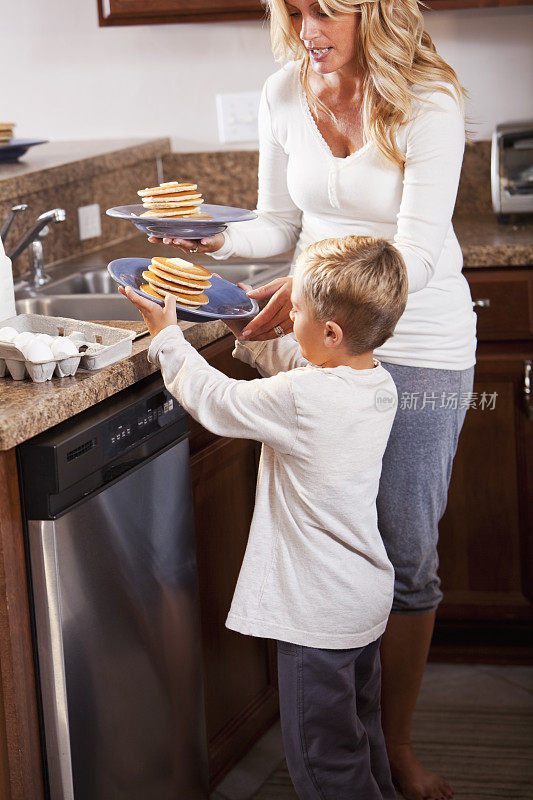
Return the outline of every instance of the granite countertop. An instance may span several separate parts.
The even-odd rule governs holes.
[[[23,197],[42,190],[51,189],[72,180],[72,165],[76,163],[76,180],[80,182],[119,168],[125,168],[141,160],[161,157],[170,153],[170,142],[169,138],[149,139],[126,139],[64,142],[60,141],[49,142],[32,148],[17,162],[0,163],[0,202],[15,196]]]
[[[499,224],[494,214],[488,214],[469,217],[461,216],[454,217],[453,225],[462,250],[465,268],[508,266],[533,266],[533,222],[529,220],[515,224]]]
[[[43,383],[34,383],[28,379],[16,382],[10,377],[0,378],[0,450],[8,450],[47,429],[65,420],[139,381],[157,370],[148,362],[147,353],[151,339],[148,335],[133,342],[132,352],[130,356],[110,366],[94,372],[77,372],[74,376],[54,379]],[[186,339],[198,349],[228,334],[228,328],[220,321],[205,323],[179,323]],[[128,328],[140,332],[146,328],[143,322],[108,322],[104,324]]]

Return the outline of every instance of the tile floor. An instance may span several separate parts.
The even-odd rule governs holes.
[[[427,667],[419,699],[414,729],[414,739],[418,735],[425,743],[431,736],[431,712],[442,715],[450,714],[462,724],[469,723],[476,729],[478,713],[503,715],[512,729],[516,728],[514,716],[523,725],[526,719],[526,729],[532,736],[524,735],[524,740],[533,737],[533,667],[447,664],[431,663]],[[268,786],[270,776],[279,769],[284,760],[279,723],[267,733],[217,787],[210,800],[250,800],[262,785]],[[513,798],[533,798],[533,784],[520,780],[518,787],[514,784],[505,790],[505,774],[497,794],[475,788],[468,790],[464,781],[460,791],[456,791],[457,800],[468,797],[474,799],[491,795],[496,800],[509,800]],[[498,751],[499,725],[491,723],[487,729],[485,749],[492,747],[494,753]],[[443,760],[459,761],[465,750],[464,744],[455,755],[449,742],[444,748]],[[465,772],[470,775],[472,762],[476,754],[471,752]],[[283,797],[293,796],[290,789],[283,791]]]

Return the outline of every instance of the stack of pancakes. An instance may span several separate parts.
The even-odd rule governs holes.
[[[192,264],[185,260],[178,258],[169,258],[157,257],[152,259],[150,267],[141,274],[143,278],[148,283],[140,286],[141,290],[159,299],[163,298],[168,293],[175,296],[179,304],[191,308],[197,308],[208,303],[209,299],[204,292],[212,285],[209,280],[213,274],[204,267]]]
[[[0,144],[5,144],[9,142],[13,136],[13,131],[15,127],[15,123],[0,122]]]
[[[180,183],[176,181],[161,183],[158,187],[145,188],[137,192],[142,199],[143,206],[148,210],[141,214],[142,217],[206,218],[198,212],[199,208],[204,201],[201,195],[197,190],[197,185],[192,183]]]

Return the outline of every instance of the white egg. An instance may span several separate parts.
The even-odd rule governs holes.
[[[27,344],[35,339],[35,335],[33,333],[25,331],[18,334],[13,340],[13,344],[19,349],[21,349]]]
[[[22,352],[26,360],[30,361],[34,363],[50,361],[54,359],[53,353],[50,348],[45,342],[37,340],[35,337],[33,340],[22,346]]]
[[[8,326],[0,328],[0,341],[5,342],[12,342],[14,338],[18,335],[18,331],[12,327]]]
[[[85,337],[84,334],[78,331],[72,331],[72,332],[68,334],[68,337],[64,337],[70,339],[74,341],[85,341]]]
[[[44,342],[48,345],[50,346],[55,337],[45,333],[40,333],[36,335],[36,339]]]
[[[67,337],[59,337],[52,342],[51,347],[52,352],[55,358],[66,358],[72,356],[78,355],[78,349],[75,343]]]

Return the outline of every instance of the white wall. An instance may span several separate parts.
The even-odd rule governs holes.
[[[41,136],[59,140],[140,136],[171,136],[175,151],[223,149],[218,140],[215,104],[215,93],[256,90],[276,67],[270,52],[268,26],[261,22],[232,22],[98,28],[96,0],[0,0],[0,119],[17,122],[17,137]],[[426,25],[441,54],[454,66],[470,95],[469,115],[475,138],[488,139],[496,122],[533,118],[533,6],[456,11],[426,12]],[[254,148],[253,142],[242,147]]]

